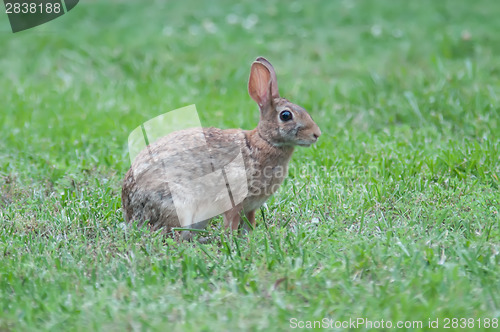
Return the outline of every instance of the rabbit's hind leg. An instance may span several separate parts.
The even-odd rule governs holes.
[[[204,229],[207,225],[210,219],[208,219],[188,225],[184,226],[184,228],[199,229]],[[191,241],[193,237],[197,232],[185,230],[184,229],[181,233],[181,238],[184,240]]]
[[[208,219],[196,222],[194,220],[194,212],[190,209],[185,207],[177,209],[177,215],[180,227],[186,229],[201,229],[205,228],[208,223],[210,219]],[[181,239],[184,240],[191,241],[193,237],[195,232],[187,230],[183,230],[181,233]]]

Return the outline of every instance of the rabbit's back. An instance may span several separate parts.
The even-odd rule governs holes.
[[[125,177],[122,193],[122,201],[126,222],[137,221],[141,226],[146,220],[153,230],[163,227],[168,231],[173,227],[185,227],[179,220],[179,214],[186,213],[193,218],[209,214],[211,209],[219,214],[225,211],[223,202],[227,196],[222,190],[215,190],[222,185],[225,190],[227,177],[220,184],[220,177],[214,176],[218,170],[227,169],[236,159],[240,161],[236,171],[239,183],[245,185],[243,189],[246,198],[247,188],[246,170],[249,166],[246,160],[250,152],[245,142],[245,135],[243,131],[233,129],[223,130],[216,128],[193,128],[172,133],[157,140],[139,153]],[[239,190],[233,186],[232,190]]]

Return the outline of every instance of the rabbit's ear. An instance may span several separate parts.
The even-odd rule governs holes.
[[[271,104],[272,98],[278,98],[279,96],[277,83],[275,71],[270,63],[263,58],[258,58],[252,65],[248,87],[249,93],[253,100],[257,102],[261,109],[265,106]]]
[[[259,106],[262,109],[271,103],[271,97],[270,90],[271,78],[270,73],[266,67],[262,64],[258,62],[254,62],[252,65],[249,79],[248,88],[249,93],[252,98]]]
[[[278,98],[280,97],[279,92],[276,73],[273,67],[269,61],[263,57],[257,57],[256,62],[262,63],[268,70],[270,74],[271,82],[271,94],[272,98]]]

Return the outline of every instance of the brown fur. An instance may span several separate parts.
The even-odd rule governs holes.
[[[140,225],[147,221],[152,229],[164,228],[168,233],[172,228],[187,224],[192,228],[203,228],[208,220],[193,224],[189,218],[200,213],[199,209],[210,207],[217,204],[218,197],[202,197],[203,204],[194,203],[190,205],[193,190],[198,196],[203,196],[203,188],[208,188],[209,184],[196,188],[185,188],[181,185],[176,187],[176,194],[186,202],[185,209],[179,211],[175,208],[170,187],[175,183],[195,179],[222,168],[230,162],[241,152],[248,188],[247,196],[239,203],[226,210],[223,214],[225,227],[235,231],[242,223],[244,214],[251,225],[255,227],[255,211],[277,190],[287,174],[288,164],[296,145],[307,146],[314,143],[321,134],[319,128],[303,108],[279,97],[276,75],[270,63],[263,58],[258,58],[252,65],[249,83],[249,93],[259,106],[261,116],[258,126],[253,130],[204,128],[202,132],[207,146],[197,147],[201,133],[200,129],[190,129],[178,131],[159,139],[150,145],[137,156],[125,177],[122,192],[122,202],[125,218],[128,222],[138,221]],[[285,110],[292,112],[293,120],[282,121],[279,114]],[[191,239],[191,232],[183,232],[183,238]],[[229,188],[227,180],[225,185]]]

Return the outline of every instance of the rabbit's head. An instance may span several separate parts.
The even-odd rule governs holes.
[[[260,113],[260,120],[258,126],[258,132],[261,137],[269,143],[275,146],[309,146],[316,142],[321,133],[320,129],[305,109],[285,99],[280,97],[278,87],[276,74],[272,65],[264,57],[259,57],[252,63],[248,87],[250,96],[259,105]]]

